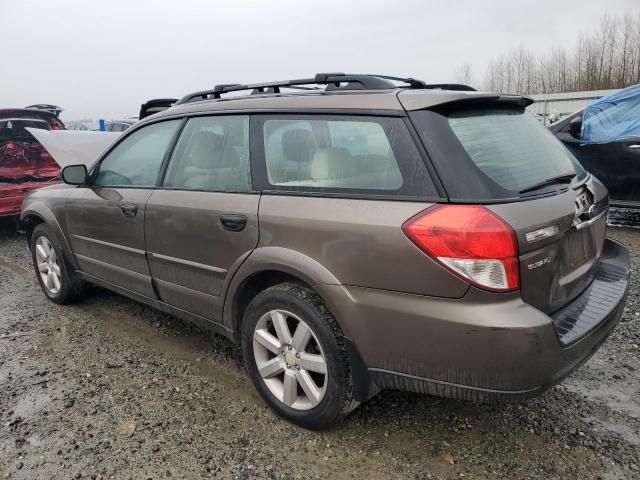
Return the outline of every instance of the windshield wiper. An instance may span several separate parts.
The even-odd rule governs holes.
[[[549,185],[561,183],[569,183],[576,177],[577,173],[568,173],[549,178],[528,187],[519,191],[519,194],[521,194],[533,191]]]

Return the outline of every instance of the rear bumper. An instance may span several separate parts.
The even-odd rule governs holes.
[[[526,398],[537,394],[559,382],[592,355],[613,330],[623,312],[629,281],[629,254],[623,246],[607,239],[600,262],[603,275],[569,305],[551,317],[523,302],[518,294],[493,294],[472,288],[463,299],[442,299],[355,287],[346,287],[352,306],[345,327],[367,367],[371,380],[379,389],[401,389],[449,397],[485,401]],[[571,342],[567,341],[566,325],[560,319],[570,319]],[[612,271],[616,272],[614,290],[606,279]],[[606,297],[607,301],[604,307],[601,301]]]

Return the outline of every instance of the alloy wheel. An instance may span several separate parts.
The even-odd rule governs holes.
[[[296,410],[308,410],[317,406],[325,396],[328,378],[326,359],[320,343],[308,324],[293,313],[283,310],[271,310],[263,315],[257,323],[253,337],[253,348],[255,361],[259,374],[270,391],[279,401]]]
[[[62,284],[62,280],[60,267],[56,253],[50,241],[44,236],[40,236],[36,242],[36,250],[35,254],[37,265],[37,269],[43,284],[46,289],[51,295],[55,295],[60,291]]]

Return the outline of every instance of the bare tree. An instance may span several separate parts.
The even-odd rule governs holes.
[[[457,67],[454,73],[454,77],[457,82],[467,85],[472,85],[476,83],[475,77],[473,73],[471,65],[468,63],[463,63]]]
[[[484,89],[520,93],[552,93],[584,90],[621,88],[640,82],[640,15],[634,16],[628,14],[621,16],[604,15],[595,31],[580,36],[573,49],[555,48],[547,55],[537,57],[523,47],[512,50],[490,61],[484,77]],[[471,73],[468,64],[460,67],[456,72],[456,79],[465,78],[465,73]]]

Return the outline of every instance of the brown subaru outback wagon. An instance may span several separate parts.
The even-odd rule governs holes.
[[[46,297],[59,304],[78,299],[86,283],[99,285],[214,330],[241,343],[248,373],[264,400],[285,418],[311,429],[328,426],[382,389],[401,389],[472,400],[519,399],[537,394],[555,384],[590,357],[611,332],[623,311],[629,280],[629,258],[624,246],[605,238],[608,193],[600,182],[584,170],[558,140],[524,110],[531,101],[525,97],[479,92],[462,85],[430,85],[417,80],[367,75],[319,74],[312,78],[250,85],[222,85],[186,96],[170,109],[144,119],[125,132],[88,170],[83,164],[64,168],[65,184],[38,190],[25,200],[22,211],[37,276]]]

